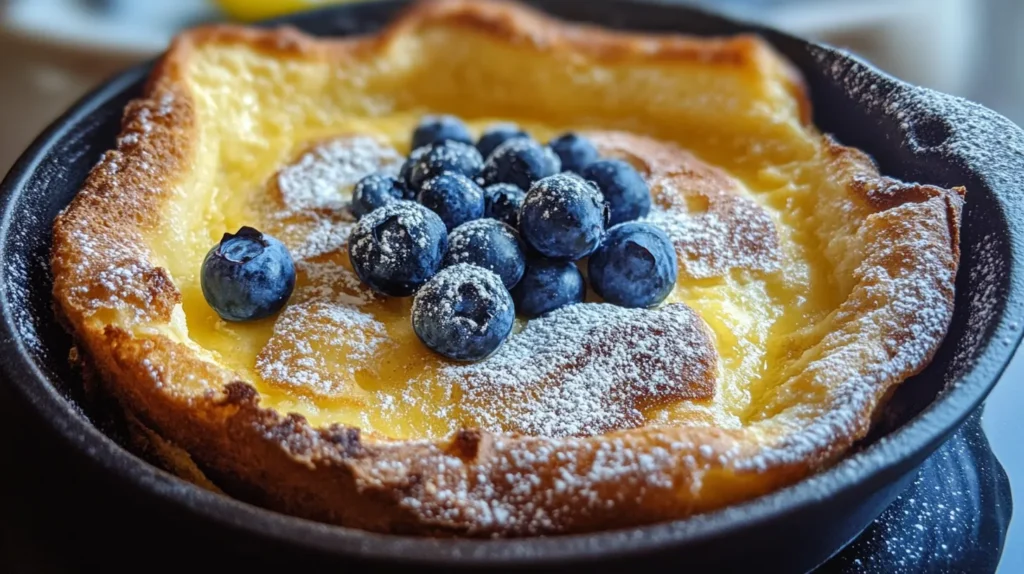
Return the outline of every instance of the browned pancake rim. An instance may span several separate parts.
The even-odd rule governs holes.
[[[227,26],[206,27],[182,34],[155,69],[143,95],[127,107],[117,148],[103,156],[68,209],[55,221],[52,260],[55,300],[82,356],[134,421],[163,439],[163,449],[181,449],[196,466],[177,471],[194,476],[198,467],[224,491],[285,513],[373,531],[422,535],[517,536],[593,531],[681,518],[748,499],[793,483],[831,464],[867,433],[873,413],[893,387],[927,365],[944,335],[953,311],[953,279],[959,260],[959,223],[964,191],[901,183],[882,177],[865,154],[826,141],[831,174],[846,187],[850,198],[874,213],[861,226],[865,256],[853,274],[850,299],[836,312],[837,330],[824,336],[825,357],[798,374],[813,383],[819,415],[805,419],[799,412],[766,412],[747,429],[729,430],[700,427],[647,427],[582,438],[499,436],[475,430],[462,431],[448,441],[374,441],[361,439],[358,429],[336,425],[316,429],[303,418],[260,407],[257,390],[166,337],[134,335],[102,318],[112,311],[94,304],[104,298],[148,321],[167,322],[181,298],[168,273],[151,262],[141,232],[159,224],[160,206],[177,175],[186,173],[196,114],[183,76],[196,45],[238,43],[277,57],[327,58],[342,65],[351,54],[378,52],[410,31],[437,25],[461,27],[513,46],[585,55],[600,60],[691,61],[728,66],[776,56],[757,38],[706,39],[621,33],[564,23],[512,3],[454,0],[416,4],[379,35],[345,40],[318,40],[291,29],[261,30]],[[809,131],[810,104],[797,72],[783,65]],[[175,382],[190,378],[206,383],[205,393],[185,393]],[[914,301],[927,301],[928,309],[915,308]],[[848,356],[855,347],[861,360]]]

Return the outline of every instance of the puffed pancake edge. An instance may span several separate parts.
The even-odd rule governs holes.
[[[152,72],[143,95],[126,106],[119,143],[93,169],[79,194],[55,222],[52,262],[56,311],[72,334],[78,353],[133,422],[153,434],[150,443],[174,453],[162,458],[183,461],[177,471],[196,480],[199,474],[234,496],[271,509],[316,520],[385,533],[439,536],[521,536],[587,532],[678,519],[741,502],[796,482],[832,464],[868,431],[873,415],[891,389],[926,366],[941,343],[952,315],[963,190],[904,183],[881,176],[868,155],[835,143],[810,125],[810,103],[798,73],[764,42],[752,36],[717,39],[626,33],[561,22],[515,3],[449,0],[416,3],[379,34],[345,39],[317,39],[290,28],[260,30],[226,25],[199,28],[180,34]],[[828,248],[848,297],[827,319],[828,328],[813,353],[767,403],[771,406],[739,430],[692,427],[647,427],[582,438],[498,436],[469,428],[444,441],[374,441],[361,437],[358,429],[336,425],[314,428],[303,417],[262,408],[256,388],[146,325],[170,323],[182,299],[167,271],[151,263],[143,235],[161,225],[162,207],[175,184],[188,176],[198,122],[185,76],[198,46],[237,45],[278,58],[323,59],[342,67],[352,58],[387,57],[387,48],[406,36],[425,32],[481,35],[527,59],[569,54],[600,62],[641,62],[662,66],[668,83],[678,63],[717,68],[752,68],[787,95],[808,139],[820,146],[830,194],[824,194],[819,210],[846,209],[847,225],[834,231],[838,240]],[[798,383],[802,393],[785,394]]]

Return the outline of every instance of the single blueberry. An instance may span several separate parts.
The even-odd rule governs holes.
[[[561,170],[560,161],[551,149],[544,146],[529,138],[513,138],[498,146],[490,155],[484,165],[480,176],[486,186],[498,183],[510,183],[527,191],[534,182],[557,173]]]
[[[672,243],[664,231],[652,224],[641,222],[627,222],[611,227],[602,245],[590,258],[588,264],[588,275],[593,290],[608,302],[625,307],[642,308],[652,307],[665,299],[671,292],[676,282],[678,270],[676,254]]]
[[[468,263],[485,268],[498,274],[506,288],[510,289],[518,283],[524,272],[525,266],[525,256],[519,235],[512,227],[494,219],[485,218],[463,223],[449,234],[449,247],[441,267],[447,267],[460,263]]]
[[[429,146],[423,146],[412,150],[409,155],[400,168],[398,178],[401,182],[403,187],[403,199],[414,200],[419,190],[413,186],[412,180],[413,168],[418,163],[429,148]]]
[[[606,159],[593,162],[582,171],[582,177],[595,183],[601,191],[605,201],[609,204],[610,216],[610,225],[636,220],[647,215],[651,207],[651,194],[648,184],[632,165],[624,161],[615,159]]]
[[[429,146],[412,166],[409,180],[414,189],[419,190],[427,180],[445,173],[455,173],[471,178],[476,178],[483,165],[483,161],[479,153],[473,146],[453,141],[444,141]]]
[[[426,145],[446,141],[455,141],[467,144],[472,144],[472,136],[462,120],[452,115],[441,114],[439,115],[427,115],[422,118],[414,130],[411,142],[410,149],[415,149]]]
[[[509,139],[521,137],[527,138],[530,136],[515,124],[509,123],[497,123],[486,128],[477,142],[476,146],[482,157],[486,160],[494,150]]]
[[[527,192],[512,184],[500,183],[489,186],[484,189],[485,202],[484,211],[484,216],[501,221],[517,229],[519,225],[519,212]]]
[[[349,258],[356,273],[362,281],[375,291],[386,295],[401,297],[411,295],[434,275],[439,268],[448,245],[446,228],[438,215],[417,203],[405,200],[395,200],[361,218],[353,230],[348,241]]]
[[[428,180],[422,186],[417,199],[421,204],[439,215],[449,231],[468,221],[478,219],[483,216],[484,206],[483,191],[475,182],[460,174],[447,172]]]
[[[495,352],[511,333],[515,317],[515,309],[510,295],[497,274],[486,269],[465,263],[460,263],[442,270],[417,292],[412,307],[412,324],[415,333],[427,347],[449,358],[461,361],[476,361],[486,358]]]
[[[557,259],[576,260],[589,255],[599,246],[603,237],[607,220],[607,208],[598,189],[572,172],[564,172],[538,181],[527,193],[520,212],[520,232],[524,240],[538,252],[544,256]]]
[[[243,226],[235,234],[225,233],[220,242],[207,253],[201,267],[201,288],[207,302],[221,318],[227,321],[246,321],[264,318],[277,313],[287,302],[295,286],[295,272],[293,260],[287,248],[278,240],[251,227]]]
[[[382,173],[375,173],[362,178],[354,187],[352,196],[351,209],[354,216],[358,219],[377,208],[397,199],[402,199],[404,195],[404,186],[398,178]]]
[[[518,313],[531,318],[545,314],[565,306],[583,302],[586,292],[586,285],[583,277],[575,262],[554,260],[537,257],[529,260],[524,274],[518,285],[511,292]]]
[[[598,150],[590,140],[578,134],[570,132],[562,135],[549,141],[548,145],[561,160],[561,170],[579,173],[586,167],[600,158]]]

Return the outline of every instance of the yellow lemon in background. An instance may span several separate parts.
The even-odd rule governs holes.
[[[248,22],[280,16],[295,12],[329,5],[351,3],[359,0],[214,0],[215,4],[230,18]]]

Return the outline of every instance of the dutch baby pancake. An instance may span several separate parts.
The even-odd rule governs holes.
[[[120,135],[55,222],[52,261],[55,308],[76,342],[73,355],[129,425],[138,447],[168,469],[198,484],[280,512],[378,532],[438,536],[526,536],[585,532],[685,518],[772,492],[822,470],[850,452],[898,385],[928,365],[952,317],[963,188],[945,189],[883,177],[865,152],[841,145],[812,125],[809,98],[798,71],[757,36],[702,38],[620,32],[560,21],[510,1],[426,0],[411,6],[380,33],[350,38],[315,38],[290,28],[260,29],[217,24],[181,33],[155,67],[143,94],[127,106]]]

